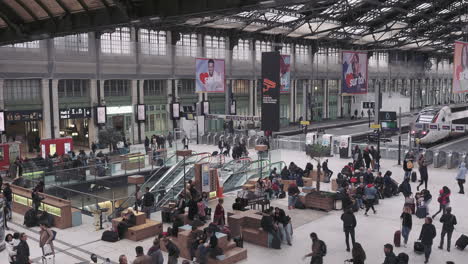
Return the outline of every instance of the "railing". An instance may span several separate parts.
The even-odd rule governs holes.
[[[234,190],[240,187],[244,184],[250,179],[256,177],[254,176],[259,176],[263,178],[264,176],[268,176],[270,172],[270,164],[268,160],[258,160],[251,163],[245,170],[234,172],[229,176],[225,180],[223,184],[224,191],[227,192]]]

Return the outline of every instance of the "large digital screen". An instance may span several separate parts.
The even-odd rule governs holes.
[[[171,115],[173,120],[176,120],[180,118],[180,104],[178,103],[175,103],[171,104]]]
[[[141,122],[144,122],[146,119],[146,112],[145,105],[143,104],[138,104],[137,107],[137,120]]]
[[[96,108],[97,118],[97,124],[101,125],[106,123],[106,107],[104,106],[99,106]]]
[[[368,66],[367,53],[361,52],[348,51],[344,51],[342,54],[342,93],[347,94],[363,94],[367,93],[368,87]]]
[[[4,132],[5,130],[5,125],[4,112],[2,111],[0,111],[0,132]]]
[[[196,61],[196,92],[224,93],[225,89],[225,61],[221,59],[197,58]]]

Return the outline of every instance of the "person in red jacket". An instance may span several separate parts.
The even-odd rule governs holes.
[[[442,210],[444,216],[446,213],[446,209],[449,205],[450,201],[450,197],[449,199],[451,193],[450,189],[446,186],[444,186],[439,192],[439,196],[437,202],[438,200],[439,206],[439,211],[435,213],[432,217],[433,220]]]
[[[218,200],[218,204],[215,209],[213,220],[214,223],[218,225],[225,225],[225,214],[223,205],[224,201],[222,198],[219,198]]]

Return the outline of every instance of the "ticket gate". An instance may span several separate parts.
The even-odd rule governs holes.
[[[329,134],[324,134],[322,137],[322,145],[328,147],[330,152],[329,155],[332,156],[333,156],[333,135]]]
[[[350,158],[352,154],[352,147],[351,149],[352,137],[349,135],[344,135],[339,137],[339,150],[340,158]]]
[[[456,152],[449,151],[449,152],[447,155],[447,161],[446,163],[447,169],[451,169],[456,168],[460,165],[461,161],[461,157],[460,153]]]
[[[433,164],[434,168],[438,168],[444,166],[446,164],[447,158],[446,152],[442,151],[438,151],[434,153]]]

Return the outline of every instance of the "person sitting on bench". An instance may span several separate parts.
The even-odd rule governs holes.
[[[134,212],[132,208],[130,206],[128,209],[124,211],[124,213],[122,221],[118,224],[117,229],[119,237],[119,239],[123,239],[128,228],[132,227],[136,225],[136,217]]]
[[[263,230],[267,232],[273,236],[271,247],[277,249],[281,249],[281,237],[280,235],[278,226],[274,223],[274,219],[272,214],[273,210],[273,208],[269,208],[264,211],[263,216],[261,220],[261,226]]]

